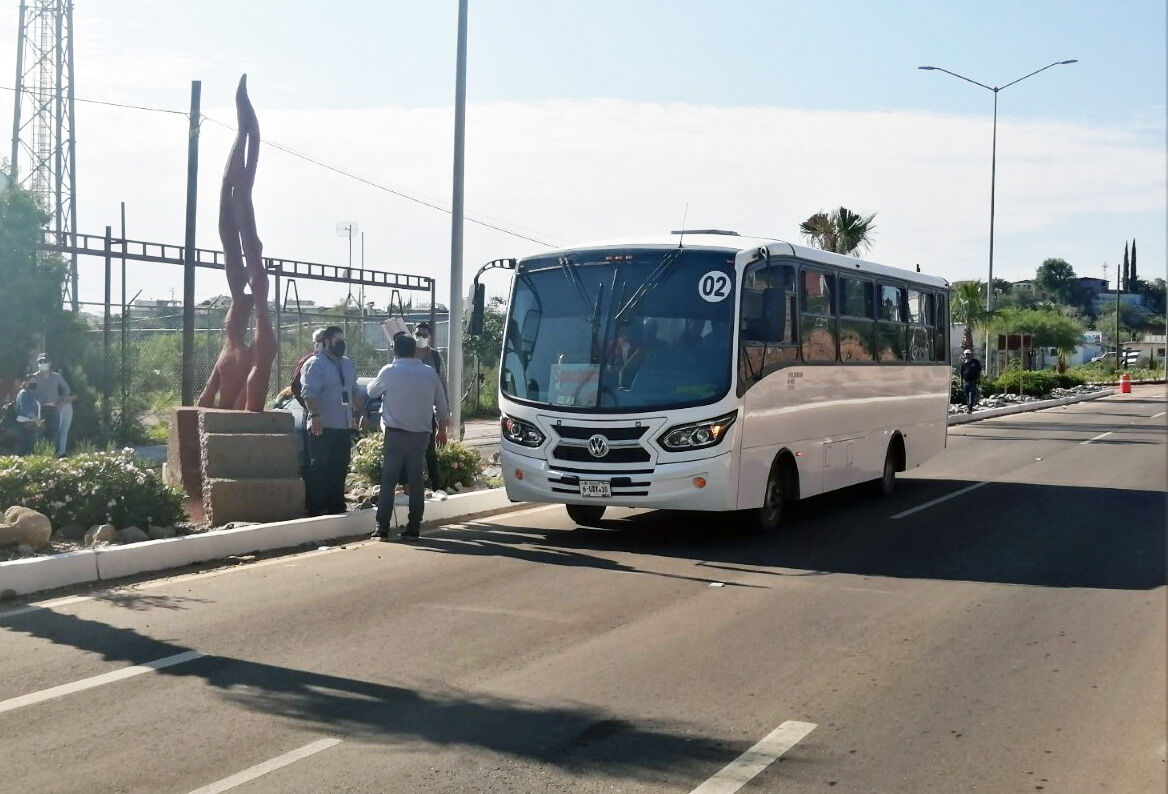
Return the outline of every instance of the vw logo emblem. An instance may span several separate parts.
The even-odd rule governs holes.
[[[608,439],[602,435],[598,434],[592,436],[587,443],[588,450],[593,457],[601,458],[607,455],[609,450]]]

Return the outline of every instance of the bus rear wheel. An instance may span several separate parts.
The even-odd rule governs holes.
[[[897,442],[894,438],[887,450],[881,477],[875,483],[877,494],[881,496],[889,496],[895,491],[895,479],[899,460]]]
[[[599,523],[603,516],[606,508],[601,505],[565,505],[569,518],[577,524],[583,526],[594,526]]]

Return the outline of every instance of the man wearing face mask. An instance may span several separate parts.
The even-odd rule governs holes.
[[[421,321],[415,326],[416,358],[435,370],[442,385],[444,396],[448,397],[442,359],[437,350],[431,347],[432,337],[432,330],[429,322]],[[438,420],[435,416],[429,443],[425,455],[426,468],[430,489],[437,490],[446,485],[439,481],[436,447]]]
[[[35,395],[41,407],[41,416],[44,421],[42,431],[44,438],[50,442],[57,451],[58,456],[65,456],[68,433],[72,419],[72,397],[70,388],[60,373],[52,370],[51,363],[47,355],[41,354],[37,361],[36,386]]]
[[[306,507],[309,516],[345,513],[344,488],[351,455],[352,431],[356,425],[355,416],[364,417],[364,398],[356,392],[356,367],[353,361],[345,356],[346,346],[343,329],[331,325],[321,333],[321,352],[307,359],[301,372],[302,389],[301,394],[307,410],[306,433],[305,439],[309,449],[309,464],[306,482]]]

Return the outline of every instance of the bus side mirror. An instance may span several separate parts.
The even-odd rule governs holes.
[[[485,304],[485,285],[476,283],[474,287],[468,333],[473,336],[478,336],[482,335],[484,328]]]
[[[786,290],[779,288],[771,287],[763,290],[763,312],[766,335],[765,341],[773,343],[783,342],[786,323]]]

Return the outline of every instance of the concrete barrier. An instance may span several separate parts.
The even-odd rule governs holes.
[[[50,556],[36,557],[0,563],[0,591],[10,589],[21,595],[80,583],[113,580],[138,574],[179,568],[196,563],[285,548],[295,548],[308,543],[321,543],[370,534],[375,526],[375,510],[369,509],[338,515],[296,519],[125,545],[108,546]],[[425,525],[506,509],[512,505],[503,488],[452,495],[443,501],[431,500],[426,503]],[[405,524],[407,506],[400,504],[394,507],[395,523]]]
[[[959,425],[991,418],[1061,406],[1097,399],[1108,396],[1114,393],[1110,388],[1099,392],[1054,399],[1017,404],[979,411],[972,414],[953,414],[948,417],[948,425]]]

